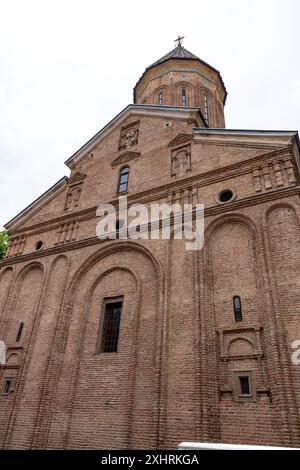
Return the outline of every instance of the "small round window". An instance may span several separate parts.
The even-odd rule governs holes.
[[[35,248],[37,251],[42,249],[43,245],[43,243],[41,240],[37,242],[35,246]]]
[[[234,198],[235,196],[233,192],[234,191],[227,189],[229,190],[225,190],[220,193],[219,194],[218,198],[219,202],[223,204],[231,202]]]

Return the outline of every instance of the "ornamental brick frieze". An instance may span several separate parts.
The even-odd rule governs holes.
[[[78,231],[79,225],[77,221],[72,221],[60,225],[58,228],[57,233],[57,240],[55,244],[56,245],[62,245],[75,241],[77,237],[77,233]]]
[[[255,192],[262,192],[279,188],[294,186],[297,184],[295,169],[292,161],[292,157],[288,156],[278,160],[267,162],[263,165],[259,167],[254,169],[252,173],[253,184]]]
[[[6,258],[14,256],[21,255],[23,252],[27,237],[26,233],[25,235],[23,235],[17,236],[12,238],[10,242],[6,256]]]

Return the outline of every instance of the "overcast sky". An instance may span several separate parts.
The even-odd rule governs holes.
[[[173,40],[180,34],[185,36],[184,46],[220,71],[229,93],[225,110],[227,128],[300,130],[300,60],[299,55],[300,33],[300,0],[138,0],[117,1],[75,0],[0,0],[0,157],[1,161],[0,184],[0,228],[69,171],[63,162],[128,104],[132,102],[132,89],[145,68],[175,47]]]

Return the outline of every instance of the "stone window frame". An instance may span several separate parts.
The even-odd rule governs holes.
[[[118,344],[119,346],[120,338],[121,324],[122,318],[122,314],[124,307],[124,295],[119,295],[121,296],[111,297],[107,297],[103,299],[102,304],[100,317],[98,333],[95,354],[98,356],[104,356],[108,355],[110,356],[118,354],[118,350],[117,352],[112,352],[108,353],[102,351],[103,330],[106,308],[107,305],[122,302],[122,307],[120,324],[119,329]]]
[[[224,205],[229,204],[235,201],[237,197],[237,192],[232,188],[226,188],[220,191],[219,192],[217,196],[216,201],[218,205]],[[230,200],[224,202],[220,200],[220,197],[227,192],[231,192],[232,194],[232,196]]]
[[[256,402],[257,396],[256,391],[255,374],[253,370],[249,370],[245,371],[241,370],[236,370],[234,371],[233,372],[233,396],[235,401],[240,402]],[[250,390],[250,394],[248,395],[244,395],[241,393],[240,382],[240,377],[248,377]]]

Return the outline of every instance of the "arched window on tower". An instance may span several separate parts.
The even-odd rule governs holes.
[[[181,107],[186,107],[187,105],[187,99],[186,90],[184,87],[181,91]]]
[[[209,99],[207,94],[205,94],[204,97],[204,116],[206,124],[209,125]]]
[[[129,168],[128,166],[124,166],[120,171],[119,176],[118,189],[118,193],[123,193],[127,191],[129,178]]]
[[[163,105],[163,92],[160,92],[158,97],[159,105]]]
[[[236,322],[238,322],[243,321],[242,306],[241,299],[239,296],[235,296],[233,299],[234,313],[234,317]]]

